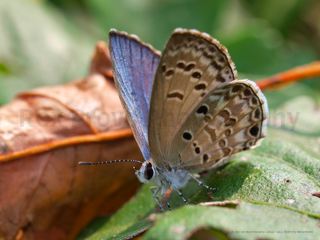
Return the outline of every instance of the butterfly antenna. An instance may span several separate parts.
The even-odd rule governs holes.
[[[110,164],[117,163],[138,163],[142,164],[143,162],[138,160],[126,159],[121,159],[119,160],[111,160],[95,162],[78,162],[79,165],[91,165],[89,166],[98,165]]]

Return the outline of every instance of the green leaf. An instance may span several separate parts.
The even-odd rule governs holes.
[[[237,208],[233,209],[218,207],[186,206],[177,210],[157,216],[155,225],[151,230],[147,232],[143,239],[147,240],[156,239],[170,239],[174,240],[187,239],[193,233],[199,229],[206,228],[218,230],[226,235],[230,239],[315,239],[319,236],[320,232],[317,220],[299,214],[285,209],[269,206],[260,206],[253,204],[245,203],[241,203]]]
[[[137,235],[147,229],[151,226],[151,222],[146,219],[152,212],[155,204],[152,198],[151,193],[149,189],[150,185],[145,185],[141,190],[135,197],[131,200],[120,210],[115,215],[110,218],[105,219],[105,223],[101,218],[97,223],[91,225],[89,229],[80,234],[79,239],[126,239]],[[94,232],[90,229],[94,229]]]
[[[240,199],[261,204],[271,204],[275,206],[280,206],[314,216],[320,217],[320,200],[311,194],[320,190],[320,184],[318,183],[320,162],[311,156],[296,145],[276,138],[268,138],[260,148],[250,153],[239,154],[231,163],[212,177],[212,185],[217,188],[216,198],[223,200],[228,199]]]

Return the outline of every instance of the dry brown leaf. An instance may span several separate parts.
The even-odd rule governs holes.
[[[142,158],[129,128],[115,88],[111,76],[111,65],[107,49],[104,43],[98,43],[91,67],[91,74],[85,78],[65,85],[41,88],[19,94],[11,103],[0,108],[0,238],[11,239],[71,239],[93,218],[99,215],[111,213],[131,196],[139,185],[133,172],[132,165],[117,164],[94,167],[79,166],[78,161],[94,161],[133,158],[138,159]]]

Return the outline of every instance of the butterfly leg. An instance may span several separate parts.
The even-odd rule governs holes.
[[[170,210],[171,210],[171,206],[170,205],[169,200],[166,200],[167,209]]]
[[[188,201],[187,200],[179,189],[174,189],[177,193],[181,199],[182,199],[185,204],[188,204]]]
[[[193,180],[197,182],[200,187],[203,187],[208,191],[206,192],[210,195],[216,191],[216,188],[212,187],[211,187],[207,185],[196,177],[194,175],[190,174],[190,176]]]
[[[151,187],[150,190],[151,188],[152,195],[155,201],[159,207],[160,211],[162,211],[163,213],[164,209],[162,205],[160,200],[159,199],[158,195],[161,189],[162,188],[156,187]]]
[[[166,204],[167,202],[167,206],[170,211],[171,209],[171,207],[169,202],[167,200]]]

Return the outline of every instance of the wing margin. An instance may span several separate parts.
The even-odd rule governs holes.
[[[150,153],[148,139],[148,133],[149,115],[151,95],[152,91],[155,73],[159,63],[161,53],[151,46],[140,41],[138,37],[134,35],[130,35],[125,32],[118,31],[112,28],[109,33],[109,49],[112,62],[115,79],[115,84],[119,92],[120,98],[127,115],[129,123],[133,131],[136,140],[146,161],[150,158]]]

